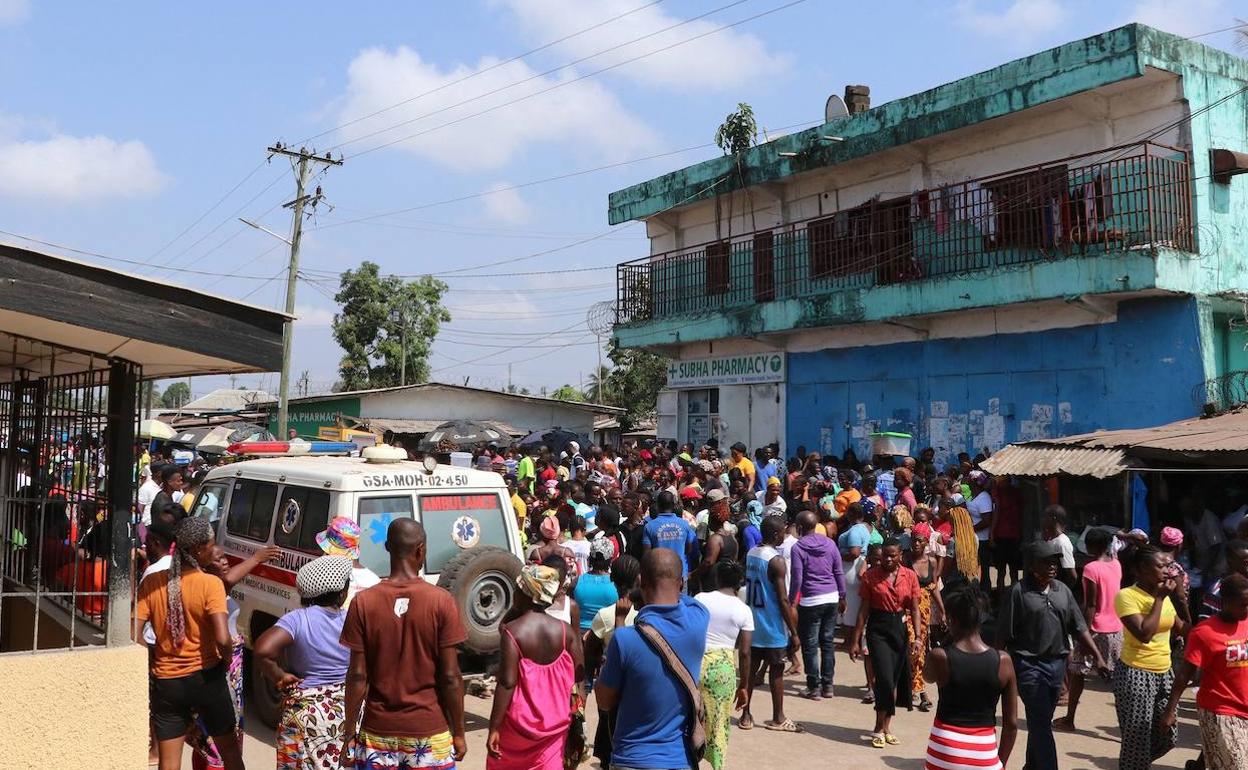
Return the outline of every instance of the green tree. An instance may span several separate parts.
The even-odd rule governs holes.
[[[558,388],[551,393],[550,397],[555,399],[574,402],[585,402],[585,396],[576,388],[569,384],[565,384]]]
[[[160,397],[160,402],[163,407],[167,409],[178,409],[191,400],[191,392],[190,387],[186,382],[176,381],[168,386]]]
[[[655,416],[658,392],[666,386],[668,360],[649,351],[619,348],[613,340],[608,347],[608,356],[614,365],[607,377],[606,391],[617,395],[614,405],[624,408],[625,412],[620,421],[623,430],[630,430],[640,423]]]
[[[610,385],[610,368],[602,366],[589,375],[587,386],[584,394],[587,400],[596,404],[615,405],[612,399],[614,393]]]
[[[377,264],[365,260],[358,269],[343,272],[335,299],[341,306],[333,321],[333,336],[344,352],[339,367],[340,384],[347,390],[388,387],[400,384],[405,347],[405,379],[408,384],[426,382],[430,374],[428,361],[433,343],[442,323],[451,321],[451,315],[441,303],[447,284],[428,275],[409,282],[396,276],[382,276]]]

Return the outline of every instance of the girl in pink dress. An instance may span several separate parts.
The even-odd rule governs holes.
[[[565,745],[573,715],[573,688],[583,677],[583,663],[578,634],[570,630],[568,624],[547,615],[545,611],[559,590],[560,578],[557,570],[540,564],[525,566],[516,581],[520,591],[510,616],[514,618],[502,626],[501,659],[487,742],[487,770],[563,770]]]

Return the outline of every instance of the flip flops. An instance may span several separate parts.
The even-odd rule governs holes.
[[[770,720],[764,722],[765,729],[775,731],[793,733],[803,733],[804,729],[791,720],[786,718],[783,722],[778,723]]]

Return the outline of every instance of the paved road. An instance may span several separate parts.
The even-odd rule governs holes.
[[[733,731],[726,770],[791,770],[795,757],[835,757],[837,766],[859,768],[891,768],[897,770],[921,770],[932,714],[901,711],[894,722],[894,731],[902,740],[901,745],[882,751],[871,748],[868,741],[873,717],[870,707],[859,703],[865,679],[861,666],[839,653],[836,698],[815,703],[795,696],[801,681],[790,676],[786,699],[786,714],[807,729],[804,735],[779,734],[756,727],[753,731]],[[1117,767],[1118,743],[1116,721],[1107,684],[1091,682],[1080,707],[1081,731],[1073,734],[1059,734],[1058,745],[1062,768],[1110,770]],[[460,766],[469,770],[482,770],[485,765],[484,739],[491,702],[467,696],[469,756]],[[1185,761],[1196,756],[1199,741],[1193,705],[1189,701],[1181,711],[1179,747],[1155,764],[1153,768],[1182,769]],[[245,754],[250,770],[271,768],[274,762],[273,733],[253,719],[249,719]],[[764,690],[755,692],[754,713],[759,720],[769,718],[771,701]],[[1027,731],[1021,728],[1018,746],[1008,767],[1021,768]],[[595,717],[591,715],[588,730],[592,739]],[[595,761],[584,768],[597,768]]]

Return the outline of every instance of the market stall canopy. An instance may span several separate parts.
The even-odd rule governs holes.
[[[1044,477],[1060,474],[1106,478],[1118,475],[1130,467],[1128,459],[1121,449],[1111,449],[1050,446],[1033,443],[1007,446],[980,463],[980,467],[989,473],[1000,476],[1027,476]]]
[[[173,439],[177,435],[174,429],[168,424],[158,420],[152,419],[146,419],[141,421],[138,432],[138,435],[142,438],[165,440]]]
[[[144,379],[277,370],[280,366],[283,314],[158,281],[10,245],[0,244],[0,381],[74,373],[102,368],[106,360],[118,357],[142,366]]]
[[[468,448],[480,444],[498,443],[504,445],[510,442],[511,437],[500,428],[491,423],[467,420],[456,420],[443,423],[425,435],[419,443],[419,450],[430,451],[437,449],[440,444],[446,442],[459,448]]]
[[[582,438],[575,433],[556,427],[548,429],[536,431],[523,438],[518,444],[522,447],[528,447],[538,445],[546,445],[556,458],[566,447],[568,443],[574,441],[581,442]]]
[[[988,472],[999,475],[1045,476],[1060,473],[1105,478],[1135,467],[1193,467],[1240,469],[1248,466],[1248,406],[1242,406],[1229,412],[1205,417],[1191,418],[1155,427],[1102,431],[1059,438],[1038,440],[1008,446],[980,464]]]
[[[192,427],[180,431],[170,439],[171,443],[176,443],[192,447],[198,451],[214,454],[224,454],[231,444],[258,441],[271,441],[275,438],[263,427],[242,420],[224,424]]]

